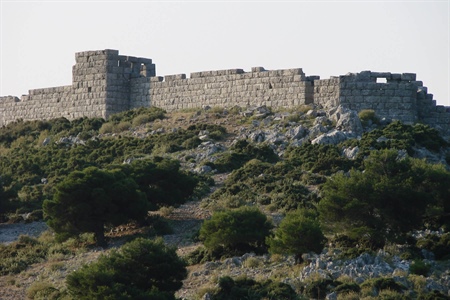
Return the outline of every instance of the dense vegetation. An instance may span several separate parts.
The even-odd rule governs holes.
[[[323,186],[323,197],[318,205],[320,216],[324,225],[328,227],[335,233],[346,234],[352,239],[365,244],[370,248],[379,249],[388,241],[395,242],[405,237],[408,232],[421,229],[426,224],[432,227],[448,227],[449,215],[450,190],[448,184],[450,180],[450,173],[441,166],[435,165],[428,165],[420,160],[408,158],[399,158],[396,150],[382,150],[372,152],[364,162],[364,172],[352,171],[348,174],[339,173],[331,177]]]
[[[175,299],[174,294],[182,285],[182,280],[188,275],[184,263],[177,255],[175,249],[167,247],[162,240],[153,241],[140,238],[126,244],[117,251],[113,250],[108,256],[101,256],[97,261],[70,274],[67,278],[67,284],[70,295],[77,299],[153,299],[164,300]]]
[[[448,260],[450,251],[450,173],[447,166],[413,158],[418,152],[449,153],[448,144],[436,130],[422,124],[406,125],[396,121],[381,126],[373,113],[365,112],[360,116],[365,126],[373,126],[358,139],[349,139],[337,145],[323,145],[304,142],[299,146],[278,147],[269,143],[254,143],[240,136],[227,145],[228,149],[214,153],[207,157],[196,155],[197,146],[224,141],[231,134],[218,123],[197,123],[169,129],[161,125],[167,114],[158,108],[142,108],[115,115],[108,120],[83,118],[71,121],[62,118],[48,121],[16,122],[0,129],[0,221],[13,223],[27,217],[27,221],[45,220],[56,236],[36,239],[23,236],[13,244],[0,246],[0,275],[18,274],[32,264],[46,261],[52,257],[68,257],[87,247],[108,246],[105,234],[116,226],[131,223],[138,227],[153,227],[132,241],[67,276],[66,288],[56,291],[45,285],[32,297],[44,292],[44,298],[105,299],[175,299],[174,293],[180,288],[186,275],[185,263],[194,264],[252,253],[259,255],[283,256],[293,255],[297,264],[303,263],[303,255],[311,252],[318,253],[330,245],[338,249],[342,259],[400,244],[401,257],[414,260],[409,274],[428,276],[431,267],[423,255],[429,250],[437,260]],[[276,280],[222,277],[217,279],[217,286],[210,295],[211,299],[298,299],[298,293],[321,300],[329,292],[370,297],[403,297],[404,287],[385,278],[357,283],[320,278],[293,290],[292,286]],[[203,221],[192,239],[203,244],[182,260],[160,240],[151,241],[160,226],[167,230],[160,216],[149,216],[148,212],[164,208],[168,211],[190,200],[205,197],[214,181],[209,176],[190,172],[190,165],[211,167],[213,173],[227,175],[223,185],[202,200],[202,207],[211,210],[211,217]],[[273,122],[278,129],[296,122],[309,124],[313,121],[300,113],[280,122]],[[442,233],[415,238],[414,233],[423,229],[436,230]],[[355,148],[360,149],[352,159],[344,155],[342,150]],[[277,223],[271,218],[270,214],[283,217]],[[417,298],[426,299],[427,294],[417,294]],[[253,122],[256,118],[241,121]]]
[[[178,163],[155,157],[164,153],[197,146],[198,143],[188,143],[183,146],[184,141],[197,137],[199,131],[208,129],[223,133],[224,129],[214,125],[194,125],[185,130],[180,130],[167,134],[155,134],[143,139],[127,136],[106,136],[98,138],[99,131],[104,124],[115,124],[143,117],[150,121],[164,117],[164,112],[157,108],[141,109],[115,115],[107,122],[101,119],[78,119],[70,122],[64,118],[47,121],[19,122],[10,124],[0,131],[0,168],[2,192],[1,214],[16,212],[20,213],[41,209],[44,200],[53,198],[56,185],[72,172],[81,171],[89,167],[106,168],[121,168],[125,174],[133,178],[140,187],[141,191],[146,193],[152,209],[185,201],[194,192],[192,187],[197,181],[195,175],[184,176],[185,172],[180,170]],[[122,162],[151,157],[151,161],[138,166],[127,168]],[[173,188],[173,179],[182,182],[179,189]],[[218,132],[215,137],[220,138]]]
[[[323,250],[326,240],[325,236],[323,234],[315,212],[311,210],[299,210],[288,213],[281,223],[276,231],[274,236],[267,239],[271,253],[282,254],[289,254],[294,255],[297,262],[302,262],[302,254],[312,252],[319,253]]]
[[[245,206],[234,210],[222,211],[215,212],[211,218],[205,221],[201,227],[199,237],[203,242],[206,248],[218,258],[222,255],[228,256],[233,255],[241,255],[249,252],[264,253],[266,250],[265,240],[273,226],[268,220],[265,214],[257,209]]]

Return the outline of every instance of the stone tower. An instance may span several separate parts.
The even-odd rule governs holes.
[[[76,62],[72,71],[73,75],[72,84],[73,89],[72,100],[72,106],[69,110],[70,117],[75,118],[88,115],[100,116],[106,119],[109,115],[142,106],[146,107],[150,106],[150,98],[149,87],[150,77],[155,76],[155,66],[150,59],[119,55],[119,50],[105,50],[80,52],[75,54]],[[92,111],[90,112],[85,111],[86,108]]]

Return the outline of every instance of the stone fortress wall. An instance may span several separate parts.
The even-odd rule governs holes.
[[[323,79],[318,76],[306,76],[302,69],[266,70],[261,67],[255,67],[249,72],[245,72],[241,69],[234,69],[191,73],[188,79],[185,74],[171,75],[163,77],[156,76],[156,69],[151,59],[120,55],[118,50],[83,51],[75,54],[76,63],[73,67],[72,85],[59,87],[30,90],[28,95],[23,95],[20,99],[12,96],[0,97],[0,127],[19,119],[27,120],[48,119],[62,117],[73,119],[86,116],[108,118],[111,114],[139,107],[157,106],[169,111],[207,106],[231,107],[236,105],[244,107],[265,105],[271,107],[293,107],[304,104],[318,104],[325,108],[330,108],[342,105],[357,111],[364,109],[374,109],[379,117],[384,118],[397,119],[407,123],[421,121],[437,128],[450,136],[450,108],[438,106],[421,82],[416,80],[416,75],[411,73],[396,74],[366,71]]]

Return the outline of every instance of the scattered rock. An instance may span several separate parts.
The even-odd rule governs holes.
[[[336,145],[344,141],[353,136],[353,135],[342,132],[343,131],[333,130],[316,138],[311,141],[312,144],[331,144]]]
[[[352,160],[357,158],[356,157],[360,150],[358,146],[351,148],[345,148],[343,151],[343,155],[347,158]]]
[[[49,137],[46,137],[42,143],[43,146],[45,146],[49,144],[51,140]]]

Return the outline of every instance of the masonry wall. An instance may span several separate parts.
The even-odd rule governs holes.
[[[353,110],[360,111],[364,109],[374,109],[379,117],[383,117],[400,120],[406,123],[412,124],[418,121],[418,113],[416,97],[418,86],[420,86],[421,82],[416,81],[416,74],[408,73],[396,74],[366,71],[355,74],[345,75],[339,77],[340,92],[339,103]]]
[[[109,115],[140,106],[148,106],[150,102],[148,88],[149,90],[149,77],[155,76],[156,70],[154,65],[151,59],[119,55],[119,51],[115,50],[84,51],[76,54],[76,63],[73,69],[73,79],[74,95],[73,99],[74,109],[71,116],[73,118],[77,118],[81,115],[102,117],[106,119]]]
[[[333,77],[334,78],[320,80],[320,79],[314,80],[314,96],[313,103],[320,105],[325,108],[337,107],[339,105],[340,89],[340,83],[339,78]]]
[[[151,59],[120,55],[118,50],[104,50],[80,52],[75,54],[75,64],[72,69],[72,85],[59,87],[30,90],[28,95],[24,95],[20,98],[12,96],[0,97],[0,126],[4,125],[19,119],[27,120],[48,119],[64,117],[70,120],[82,117],[97,117],[106,118],[111,114],[138,107],[150,105],[150,77],[155,76],[156,69]]]
[[[72,85],[66,86],[31,90],[19,99],[12,96],[0,97],[0,127],[18,119],[31,120],[64,117],[70,120],[82,117],[101,117],[106,119],[112,114],[139,107],[157,106],[169,111],[206,106],[219,106],[223,107],[264,105],[272,107],[291,107],[304,104],[314,103],[326,108],[336,107],[342,105],[354,110],[374,109],[379,117],[400,120],[407,123],[424,122],[450,135],[450,108],[438,106],[421,82],[416,80],[416,75],[411,73],[396,74],[366,71],[321,80],[318,76],[306,76],[301,68],[281,70],[266,70],[261,67],[252,68],[251,72],[245,72],[241,69],[234,69],[191,73],[188,79],[185,74],[156,77],[156,69],[151,59],[120,55],[118,50],[104,50],[79,52],[75,54],[75,64],[72,70]]]
[[[197,108],[206,105],[223,107],[242,106],[265,105],[275,107],[291,107],[296,105],[312,103],[313,99],[313,92],[312,81],[306,77],[301,69],[294,69],[267,71],[260,67],[254,67],[251,72],[245,72],[241,69],[236,69],[191,73],[190,78],[186,78],[186,74],[173,75],[162,77],[155,77],[151,79],[150,90],[151,105],[163,108],[169,111],[191,108]]]
[[[22,119],[25,121],[39,119],[49,119],[61,117],[69,117],[68,112],[72,107],[71,96],[72,90],[72,86],[64,86],[58,87],[30,90],[29,95],[25,95],[20,98],[11,96],[0,97],[0,126],[14,121],[18,119]]]

